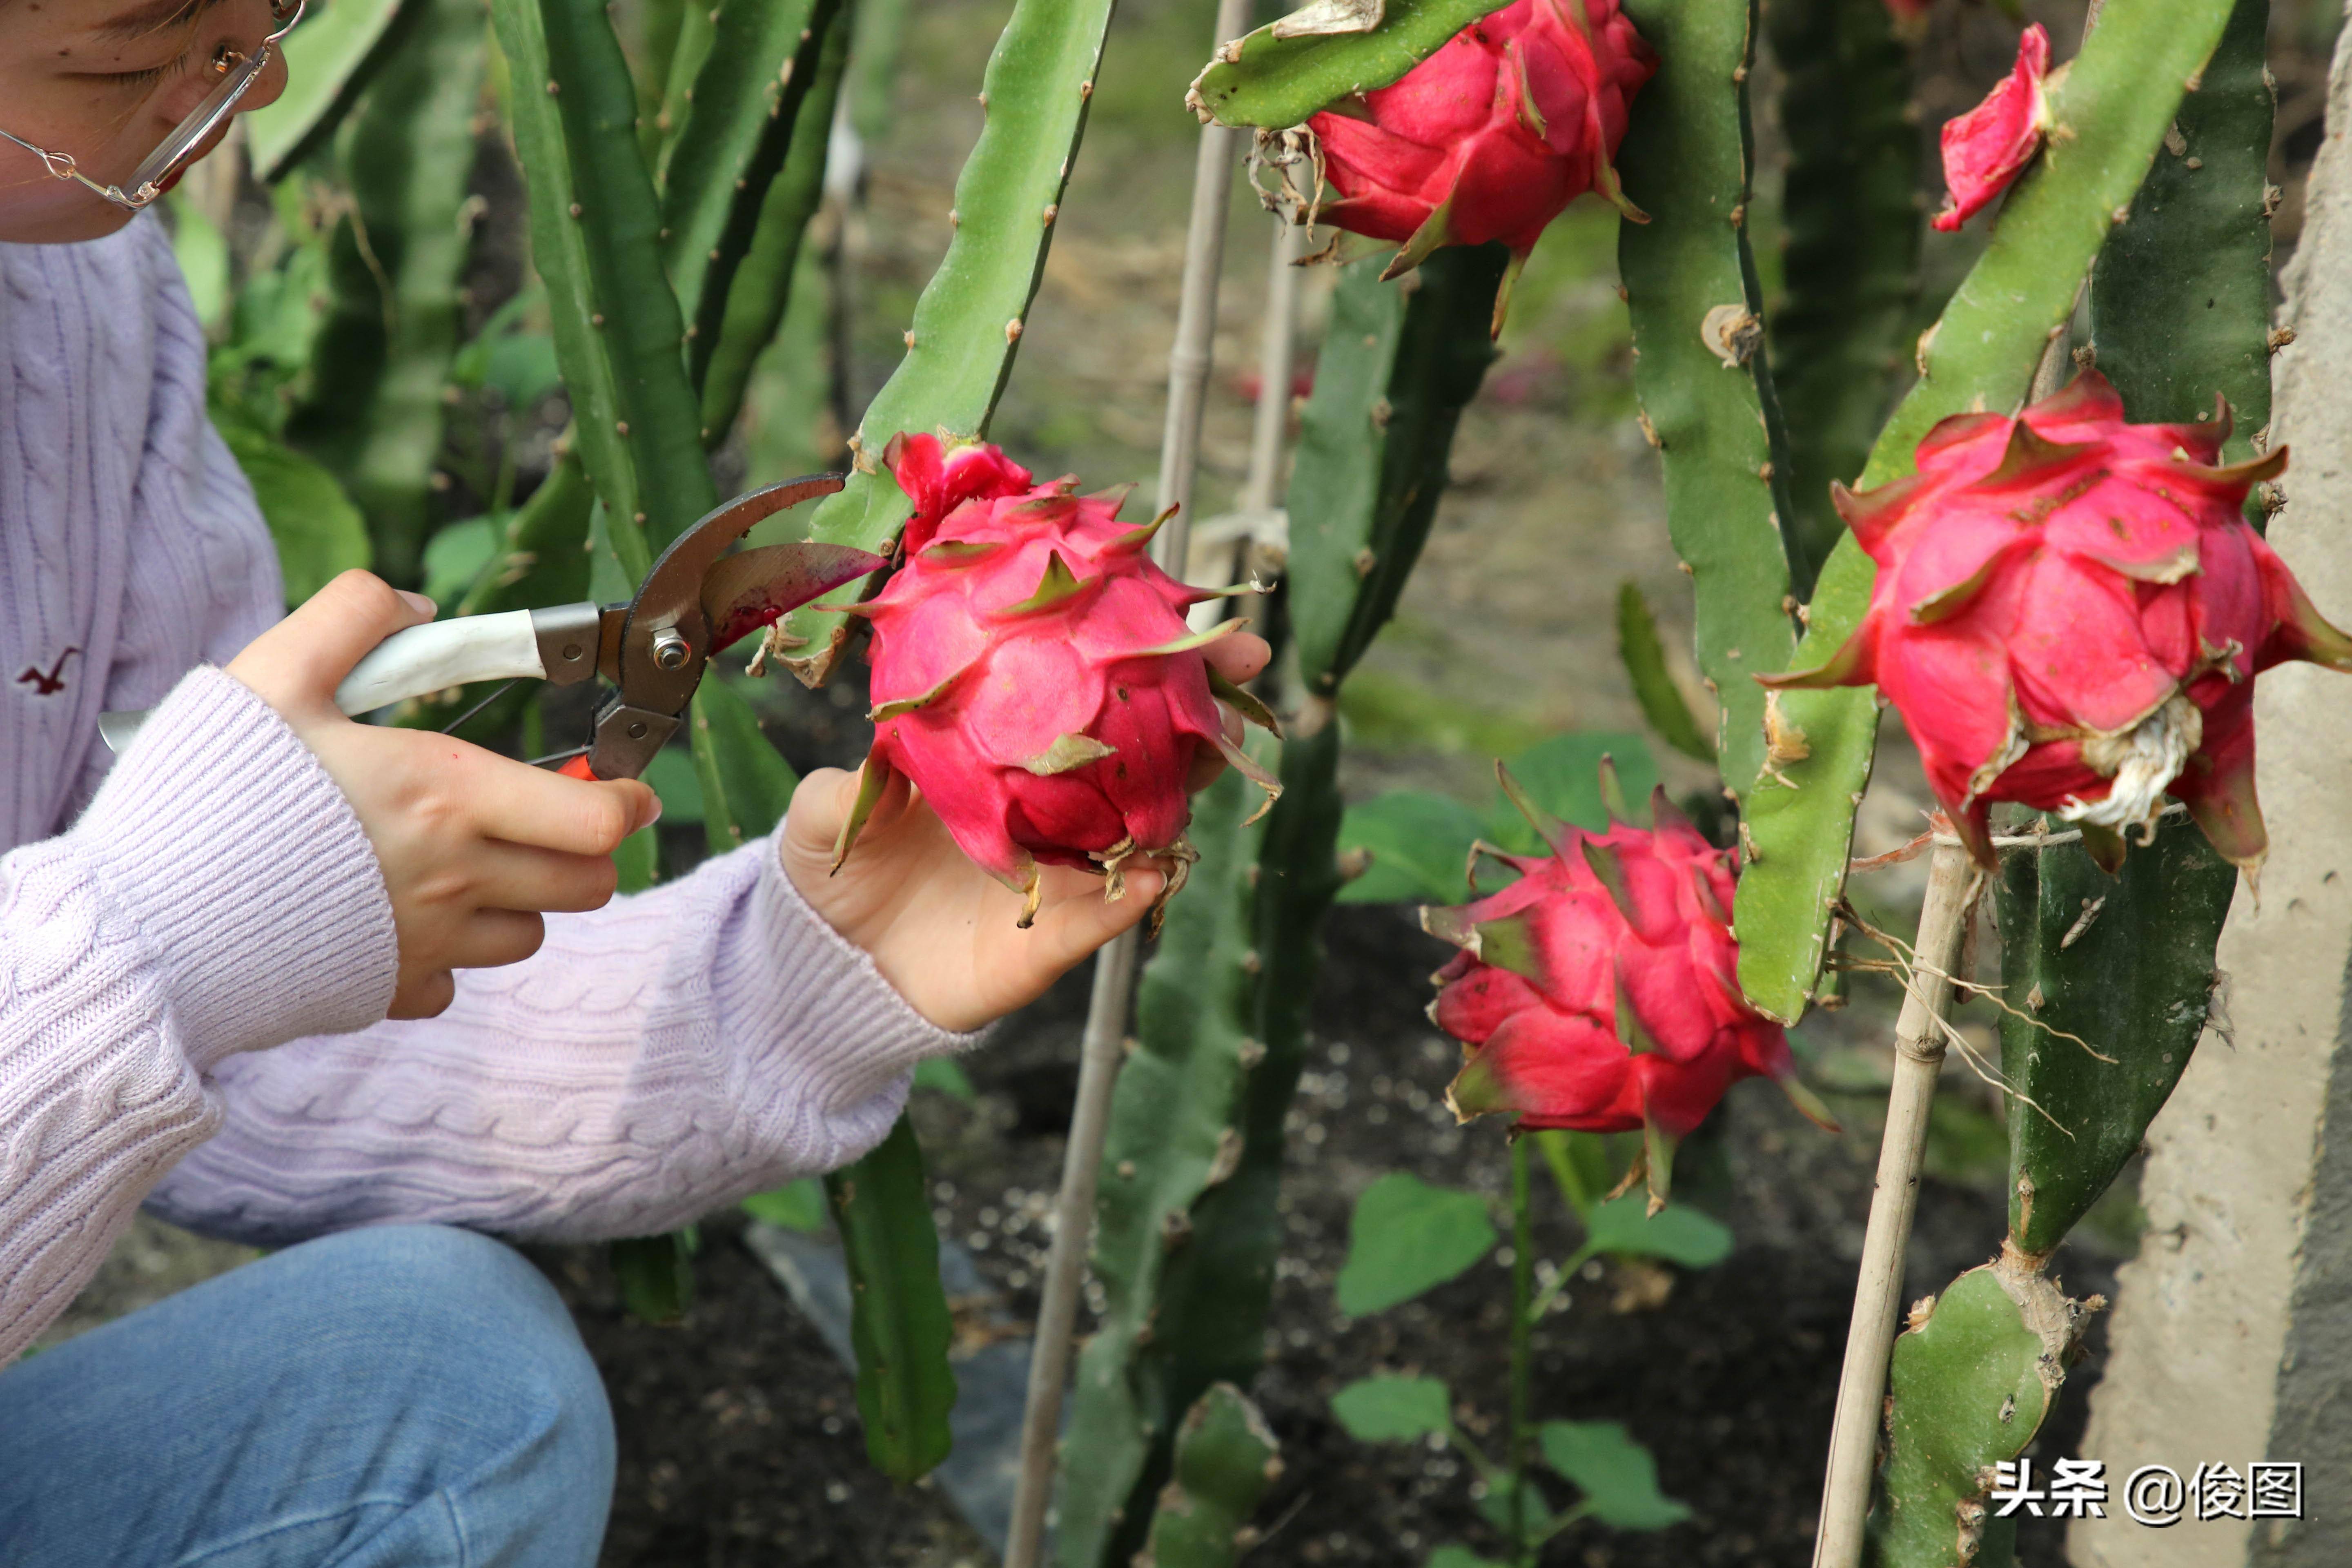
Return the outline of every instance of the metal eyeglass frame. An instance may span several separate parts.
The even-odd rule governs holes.
[[[131,174],[131,190],[100,183],[83,174],[72,155],[45,149],[0,129],[0,138],[36,154],[54,178],[76,181],[110,203],[136,213],[160,197],[166,184],[191,162],[195,150],[227,121],[272,57],[273,50],[302,18],[308,0],[293,0],[289,16],[283,0],[271,0],[272,16],[282,24],[247,56],[224,44],[215,56],[210,68],[224,75],[217,86]]]

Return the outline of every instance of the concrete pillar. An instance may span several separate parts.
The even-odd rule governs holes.
[[[2112,1492],[2109,1517],[2072,1526],[2068,1555],[2080,1568],[2346,1568],[2352,1556],[2352,1029],[2347,1029],[2347,963],[2352,963],[2352,679],[2301,663],[2265,674],[2257,691],[2258,784],[2273,846],[2257,903],[2242,884],[2217,955],[2228,981],[2228,1033],[2211,1029],[2151,1131],[2142,1198],[2150,1223],[2138,1257],[2121,1271],[2105,1374],[2093,1394],[2084,1457],[2105,1460]],[[2297,335],[2274,359],[2274,440],[2292,445],[2287,506],[2268,535],[2326,616],[2352,626],[2352,49],[2347,37],[2334,60],[2325,143],[2311,174],[2305,224],[2286,279],[2285,322]],[[2242,1474],[2251,1460],[2303,1460],[2305,1522],[2193,1521],[2158,1530],[2134,1522],[2121,1507],[2123,1480],[2141,1464],[2167,1464],[2187,1479],[2200,1462],[2228,1463]]]

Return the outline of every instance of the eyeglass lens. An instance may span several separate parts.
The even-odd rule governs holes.
[[[130,187],[134,193],[168,176],[180,163],[219,127],[268,61],[266,47],[237,62],[201,103],[132,173]]]

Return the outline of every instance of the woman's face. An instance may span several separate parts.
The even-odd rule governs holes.
[[[0,129],[52,152],[71,154],[85,174],[103,184],[126,184],[131,171],[201,103],[218,79],[210,66],[222,47],[247,54],[276,26],[268,0],[0,0]],[[91,239],[117,231],[133,216],[75,182],[55,178],[33,153],[0,140],[0,242],[54,243]],[[238,107],[255,109],[278,98],[286,79],[282,56],[275,54]]]

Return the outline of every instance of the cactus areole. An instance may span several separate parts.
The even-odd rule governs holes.
[[[2038,22],[2024,29],[2013,70],[1979,105],[1944,123],[1940,134],[1941,153],[1948,191],[1946,204],[1931,221],[1938,231],[1956,231],[2004,191],[2038,153],[2053,126],[2048,93],[2051,46],[2047,32]]]
[[[1345,229],[1402,246],[1386,277],[1409,270],[1439,247],[1503,241],[1522,265],[1544,228],[1579,195],[1596,190],[1638,220],[1623,195],[1612,162],[1626,131],[1630,102],[1656,68],[1654,57],[1613,0],[1517,0],[1465,28],[1397,81],[1310,118],[1323,174],[1338,195],[1315,215]],[[1507,275],[1495,317],[1498,329],[1510,286]]]
[[[1700,1123],[1733,1081],[1759,1074],[1776,1079],[1805,1114],[1831,1126],[1822,1104],[1797,1082],[1785,1031],[1748,1005],[1737,981],[1737,944],[1729,926],[1737,858],[1715,847],[1656,790],[1652,831],[1617,820],[1601,835],[1561,824],[1529,807],[1506,773],[1505,786],[1550,847],[1546,857],[1496,856],[1518,879],[1466,907],[1423,910],[1424,928],[1463,950],[1434,976],[1442,988],[1430,1011],[1434,1023],[1465,1044],[1467,1060],[1447,1092],[1447,1103],[1463,1121],[1487,1112],[1517,1112],[1520,1130],[1645,1131],[1644,1167],[1654,1207],[1666,1197],[1673,1146]],[[1604,773],[1605,795],[1615,796],[1613,771]]]
[[[2015,800],[2081,826],[2088,850],[2110,871],[2121,865],[2126,827],[2151,833],[2167,793],[2181,800],[2221,855],[2252,874],[2267,845],[2254,789],[2252,688],[2258,672],[2292,658],[2352,671],[2352,641],[2319,616],[2288,569],[2242,515],[2250,487],[2285,468],[2284,447],[2240,466],[2216,467],[2231,426],[2225,401],[2211,420],[2188,425],[2126,425],[2120,398],[2097,373],[2085,370],[2067,388],[2014,418],[1979,413],[1944,419],[1918,446],[1916,474],[1862,495],[1835,491],[1839,510],[1878,569],[1869,609],[1855,635],[1822,668],[1763,679],[1770,686],[1879,685],[1918,743],[1928,779],[1979,864],[1993,867],[1989,803]]]
[[[1160,901],[1176,891],[1194,854],[1183,837],[1190,816],[1189,782],[1200,753],[1219,754],[1274,794],[1279,785],[1227,737],[1218,697],[1270,724],[1263,706],[1223,682],[1201,650],[1244,623],[1191,632],[1184,611],[1223,594],[1186,587],[1151,563],[1146,549],[1160,522],[1136,527],[1115,519],[1125,492],[1077,497],[1074,477],[1040,484],[992,444],[945,445],[932,435],[898,436],[885,459],[915,508],[903,533],[904,563],[877,597],[853,610],[869,621],[873,740],[858,797],[835,852],[842,863],[894,773],[915,784],[967,856],[1028,899],[1020,923],[1027,926],[1038,909],[1041,865],[1072,866],[1105,875],[1108,899],[1123,897],[1122,868],[1138,858],[1160,858],[1171,867]]]

